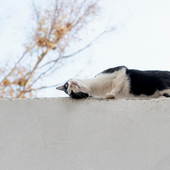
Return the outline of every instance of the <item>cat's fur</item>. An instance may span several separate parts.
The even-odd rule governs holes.
[[[57,87],[57,89],[62,90],[70,96],[70,97],[78,99],[91,96],[91,97],[98,98],[107,98],[138,97],[142,97],[157,98],[162,96],[166,97],[170,97],[170,72],[168,71],[144,71],[129,69],[127,67],[123,66],[118,66],[120,67],[116,67],[108,69],[100,73],[93,78],[89,79],[71,79],[66,82],[63,86]]]

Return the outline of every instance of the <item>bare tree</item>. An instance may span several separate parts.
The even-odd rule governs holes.
[[[59,61],[65,59],[72,57],[77,54],[81,52],[87,48],[97,39],[105,33],[106,31],[103,32],[99,35],[91,42],[81,49],[77,49],[77,51],[69,55],[65,55],[66,50],[71,44],[74,41],[78,38],[78,34],[81,30],[87,26],[88,22],[90,22],[97,16],[100,9],[98,5],[98,0],[89,0],[88,2],[85,0],[56,0],[54,4],[47,9],[41,10],[34,4],[33,8],[35,19],[35,29],[31,32],[33,33],[30,38],[30,42],[25,45],[25,51],[12,68],[5,67],[0,70],[0,97],[8,97],[17,98],[32,97],[36,96],[36,91],[48,87],[46,86],[41,86],[37,87],[38,82],[44,78],[44,77],[53,73],[60,67]]]

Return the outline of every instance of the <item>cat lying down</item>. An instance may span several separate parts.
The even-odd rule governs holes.
[[[88,97],[101,98],[105,98],[109,99],[114,98],[120,98],[139,97],[137,98],[143,97],[156,98],[164,96],[165,97],[170,97],[170,72],[168,71],[144,71],[129,69],[124,66],[118,66],[120,67],[111,68],[104,71],[100,73],[93,78],[89,79],[74,79],[74,78],[69,80],[62,86],[57,87],[58,90],[62,90],[63,91],[71,97],[74,98],[79,99]]]

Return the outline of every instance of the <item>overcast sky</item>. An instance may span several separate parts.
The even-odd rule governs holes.
[[[70,60],[70,64],[57,73],[56,71],[56,76],[49,80],[50,85],[54,84],[61,83],[74,76],[85,66],[85,70],[78,76],[82,78],[87,77],[91,77],[105,69],[123,64],[129,68],[145,70],[157,69],[164,70],[170,70],[170,0],[101,0],[100,4],[102,8],[102,17],[90,25],[91,32],[94,32],[94,37],[99,33],[107,26],[113,26],[117,27],[115,31],[104,36],[100,39],[88,50]],[[29,18],[29,12],[32,0],[0,0],[0,44],[1,50],[0,61],[2,62],[6,57],[20,55],[21,51],[20,42],[24,40],[23,34],[19,29],[28,22],[27,18]],[[63,96],[63,94],[54,89],[42,91],[38,96],[46,96],[50,97],[59,96]],[[91,39],[88,35],[90,33],[86,32],[84,34],[84,45]]]

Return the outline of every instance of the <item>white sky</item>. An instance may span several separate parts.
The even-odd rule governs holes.
[[[90,28],[94,34],[94,37],[107,26],[114,26],[118,28],[115,31],[104,36],[95,43],[91,48],[75,57],[69,61],[69,64],[56,74],[53,78],[49,78],[47,85],[51,85],[64,82],[68,79],[75,76],[85,65],[87,65],[80,76],[82,78],[87,77],[91,77],[105,69],[119,65],[123,65],[133,69],[152,70],[150,69],[170,70],[170,0],[101,0],[102,14],[101,18],[90,25]],[[26,25],[28,21],[29,11],[32,0],[0,0],[0,44],[1,50],[0,61],[3,61],[7,57],[12,56],[21,55],[22,50],[19,43],[24,40],[21,28]],[[53,89],[41,91],[40,96],[63,96],[63,93],[57,92],[54,87]],[[91,35],[87,30],[82,37],[84,40],[84,44],[93,38],[87,35]],[[87,63],[90,59],[90,64]]]

